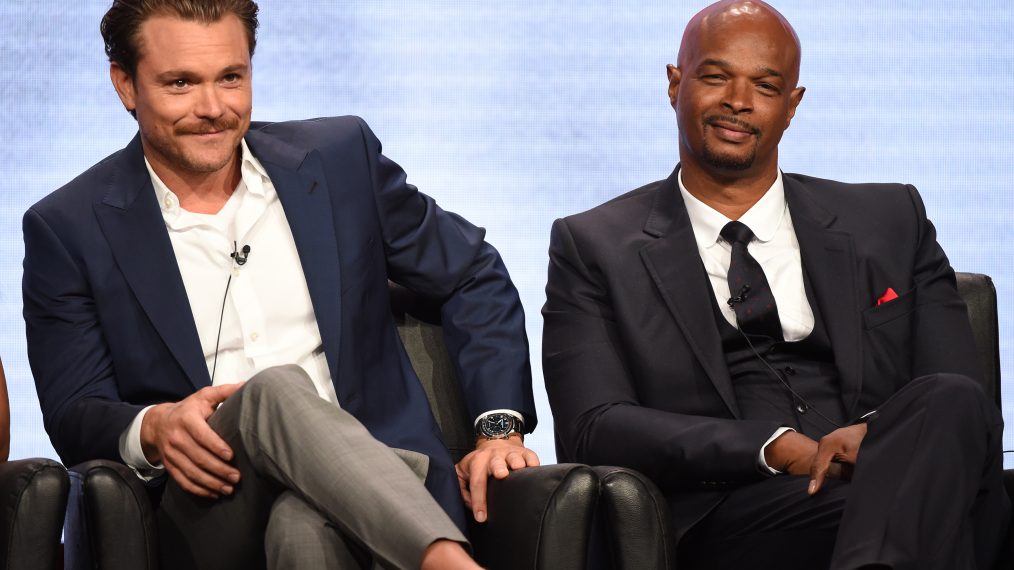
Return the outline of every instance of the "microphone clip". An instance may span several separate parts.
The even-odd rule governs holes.
[[[229,255],[234,261],[237,265],[242,266],[247,262],[249,254],[252,248],[248,245],[244,245],[241,250],[237,249],[237,245],[234,240],[234,251]]]
[[[750,288],[750,284],[744,284],[736,295],[731,297],[726,301],[729,306],[734,308],[736,304],[743,302],[747,299]]]

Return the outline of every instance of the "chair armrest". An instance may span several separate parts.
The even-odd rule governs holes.
[[[489,517],[486,523],[479,524],[469,515],[470,534],[477,561],[491,570],[524,568],[533,569],[586,568],[589,535],[599,491],[599,481],[592,469],[584,465],[572,464],[559,464],[524,469],[512,473],[504,480],[490,480],[487,495]]]
[[[154,512],[148,489],[130,468],[120,463],[106,460],[94,460],[74,466],[69,470],[71,485],[65,533],[65,546],[70,570],[82,568],[158,570],[157,530]]]
[[[635,470],[619,467],[600,466],[593,468],[601,482],[601,514],[612,561],[611,567],[619,570],[666,569],[676,569],[675,544],[668,504],[659,488],[647,477]]]
[[[47,459],[33,458],[0,463],[0,546],[0,561],[4,561],[4,568],[27,568],[54,569],[58,567],[59,544],[67,501],[69,484],[66,470],[60,463]]]

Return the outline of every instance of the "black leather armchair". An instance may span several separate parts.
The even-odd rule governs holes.
[[[642,475],[632,470],[615,467],[595,467],[602,480],[602,495],[603,525],[609,548],[610,568],[648,570],[673,570],[677,568],[668,508],[657,486]],[[987,395],[993,396],[999,408],[1001,404],[998,320],[996,292],[991,279],[985,275],[970,273],[957,273],[958,290],[967,306],[983,372],[983,387]],[[1012,525],[996,570],[1014,570],[1014,525]],[[1008,495],[1014,498],[1014,470],[1008,470],[1003,474]]]
[[[46,459],[23,459],[0,463],[0,568],[8,569],[33,568],[43,570],[60,568],[59,547],[69,486],[67,472],[60,463]]]
[[[469,531],[478,561],[490,569],[579,569],[587,566],[588,539],[599,491],[599,479],[591,467],[564,463],[514,472],[504,481],[491,481],[488,491],[489,520],[483,525],[472,522]],[[148,488],[122,464],[106,461],[91,461],[70,469],[72,486],[65,533],[67,569],[152,570],[159,568],[153,504],[157,501],[157,491]],[[393,310],[405,348],[424,386],[451,455],[457,461],[473,448],[474,440],[472,424],[442,340],[437,306],[394,284],[390,289]]]

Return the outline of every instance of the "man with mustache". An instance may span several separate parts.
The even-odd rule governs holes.
[[[632,191],[587,212],[557,220],[552,231],[544,333],[544,375],[554,415],[560,460],[632,467],[650,476],[666,494],[677,535],[679,568],[989,569],[1008,526],[1008,501],[1001,482],[1001,416],[974,379],[979,374],[973,337],[951,270],[914,187],[888,184],[847,184],[780,172],[777,146],[805,91],[797,85],[801,53],[798,38],[786,19],[765,2],[749,1],[719,1],[691,19],[683,36],[676,66],[668,66],[669,96],[678,121],[680,163],[669,178]]]
[[[25,215],[24,310],[30,359],[52,444],[68,466],[92,459],[121,460],[154,485],[169,478],[159,509],[160,550],[165,568],[296,568],[303,567],[478,568],[463,549],[464,496],[478,522],[486,521],[485,480],[539,462],[521,438],[536,425],[521,301],[497,252],[483,240],[485,231],[442,209],[411,185],[364,122],[354,116],[251,125],[252,57],[256,41],[257,4],[250,0],[114,0],[101,25],[113,86],[140,129],[132,142],[32,207]],[[478,429],[476,450],[453,466],[423,392],[397,336],[388,298],[388,278],[441,302],[445,337]]]

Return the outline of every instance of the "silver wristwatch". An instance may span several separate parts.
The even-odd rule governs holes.
[[[476,436],[487,439],[506,439],[512,434],[517,433],[523,435],[523,422],[513,415],[506,413],[497,412],[488,414],[481,419],[476,426]]]

